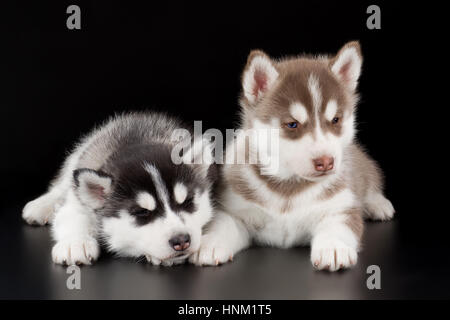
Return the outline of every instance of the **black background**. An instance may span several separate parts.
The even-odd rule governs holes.
[[[359,139],[386,172],[386,192],[400,214],[408,209],[410,200],[419,200],[415,193],[422,187],[425,165],[421,158],[429,146],[422,134],[430,124],[422,115],[428,106],[421,105],[421,95],[424,90],[422,80],[429,64],[423,66],[422,62],[430,47],[423,46],[430,34],[424,31],[424,18],[404,3],[378,3],[382,10],[382,30],[366,29],[366,7],[373,2],[335,2],[291,1],[230,3],[214,2],[210,4],[165,2],[149,4],[110,1],[17,3],[14,8],[3,11],[7,22],[1,31],[7,43],[2,50],[8,54],[2,61],[1,127],[1,149],[5,152],[0,161],[1,192],[7,200],[24,201],[43,193],[62,162],[65,154],[80,136],[115,112],[147,109],[168,111],[188,121],[203,120],[203,128],[234,128],[237,117],[240,76],[250,50],[260,48],[273,57],[311,53],[335,53],[346,41],[357,40],[361,42],[364,57],[363,70],[360,82],[361,101],[359,107]],[[66,26],[66,7],[77,2],[82,10],[82,30],[68,30]],[[407,216],[418,218],[423,215],[416,202]],[[420,142],[423,152],[415,147]]]
[[[425,257],[430,263],[447,264],[449,259],[438,253],[447,247],[447,212],[436,205],[445,195],[445,189],[434,183],[433,178],[442,174],[448,161],[432,145],[439,137],[430,137],[431,128],[436,126],[429,114],[436,111],[428,85],[432,78],[428,73],[442,70],[431,66],[432,60],[439,60],[442,52],[432,52],[430,37],[439,31],[431,26],[428,11],[440,12],[441,8],[430,5],[426,7],[398,2],[273,1],[249,1],[234,3],[223,1],[205,3],[145,2],[89,1],[19,2],[4,7],[1,32],[4,46],[1,50],[6,56],[1,60],[0,131],[2,155],[0,161],[2,208],[19,207],[44,192],[63,160],[65,154],[80,136],[115,112],[146,109],[163,110],[189,121],[203,120],[203,128],[234,128],[237,118],[240,76],[250,50],[260,48],[274,58],[305,53],[334,53],[349,40],[360,40],[364,60],[359,89],[361,96],[358,114],[358,138],[384,170],[386,178],[386,194],[397,210],[398,231],[404,241],[419,251],[434,249]],[[366,26],[366,9],[371,3],[381,6],[382,30],[368,30]],[[66,24],[68,4],[78,4],[81,8],[81,30],[67,30]],[[20,211],[1,211],[20,216]]]

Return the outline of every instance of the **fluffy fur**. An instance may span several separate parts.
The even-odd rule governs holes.
[[[176,166],[171,159],[171,148],[181,139],[173,141],[172,134],[176,129],[185,128],[179,121],[162,114],[150,113],[133,113],[114,117],[82,139],[66,160],[58,176],[44,195],[28,203],[23,210],[23,217],[28,223],[42,225],[51,222],[53,238],[56,242],[52,251],[52,256],[55,263],[64,264],[89,264],[99,257],[99,241],[103,241],[107,249],[120,256],[137,257],[145,256],[150,263],[170,265],[184,261],[187,256],[199,249],[202,227],[212,218],[212,204],[210,198],[212,179],[208,172],[209,164],[193,165],[182,163]],[[196,148],[199,152],[203,152],[204,148]]]
[[[223,169],[223,184],[220,196],[221,209],[212,222],[203,238],[199,252],[190,257],[191,262],[200,265],[217,265],[231,260],[233,255],[249,246],[252,241],[258,244],[286,248],[299,245],[311,244],[311,262],[315,268],[333,271],[353,266],[356,262],[363,228],[363,216],[378,220],[387,220],[392,218],[395,209],[382,193],[382,179],[380,169],[355,141],[355,111],[358,98],[356,89],[362,63],[360,47],[356,41],[345,45],[335,57],[296,57],[277,61],[270,58],[263,51],[253,51],[249,56],[247,65],[243,72],[241,105],[242,109],[241,129],[280,129],[279,149],[272,152],[269,157],[278,157],[280,165],[278,172],[264,175],[260,164],[226,164]],[[237,146],[241,152],[256,152],[248,149],[256,146]],[[235,148],[234,142],[226,149]],[[264,148],[258,143],[255,148]]]

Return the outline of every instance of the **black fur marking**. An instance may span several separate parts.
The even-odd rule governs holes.
[[[175,197],[173,191],[174,188],[172,186],[172,192],[170,192],[170,205],[171,209],[175,212],[179,212],[181,211],[189,213],[192,213],[197,210],[197,207],[194,202],[194,190],[193,190],[187,186],[189,191],[188,192],[187,196],[184,202],[180,204],[175,200]]]
[[[121,148],[112,156],[102,169],[113,176],[115,182],[112,193],[102,211],[102,215],[106,217],[118,217],[119,210],[125,210],[134,216],[137,225],[141,226],[153,222],[154,220],[165,216],[165,211],[163,206],[164,200],[160,198],[149,172],[144,168],[144,164],[147,163],[154,166],[159,172],[168,192],[169,205],[174,212],[186,212],[191,213],[197,210],[193,200],[194,192],[197,189],[203,191],[208,184],[208,179],[201,179],[192,167],[183,164],[179,165],[175,165],[172,161],[171,156],[171,150],[168,146],[160,144],[136,144]],[[150,194],[154,197],[156,204],[156,208],[145,215],[132,214],[141,208],[136,202],[136,197],[141,192],[146,192]],[[182,183],[188,188],[188,195],[184,203],[178,204],[175,200],[173,192],[176,183]]]

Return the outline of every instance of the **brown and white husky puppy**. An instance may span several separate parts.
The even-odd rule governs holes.
[[[383,196],[381,171],[376,164],[355,141],[355,114],[358,97],[356,89],[361,70],[362,58],[359,42],[349,42],[334,57],[298,57],[274,60],[261,51],[251,51],[242,78],[242,94],[240,102],[242,108],[241,129],[280,129],[279,146],[276,154],[280,167],[275,174],[262,174],[261,164],[225,165],[223,169],[223,189],[220,196],[222,211],[217,214],[203,237],[199,251],[190,257],[191,262],[200,265],[215,265],[229,261],[238,252],[249,246],[253,240],[257,244],[284,248],[307,244],[311,244],[311,262],[315,268],[333,271],[355,265],[363,229],[363,219],[388,220],[393,217],[394,209],[390,201]],[[236,146],[232,144],[227,147],[227,151]]]

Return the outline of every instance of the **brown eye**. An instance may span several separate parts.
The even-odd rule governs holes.
[[[335,124],[337,124],[339,122],[340,118],[339,117],[335,117],[332,119],[332,123]]]
[[[290,122],[286,124],[287,127],[291,129],[294,129],[298,127],[298,122]]]

